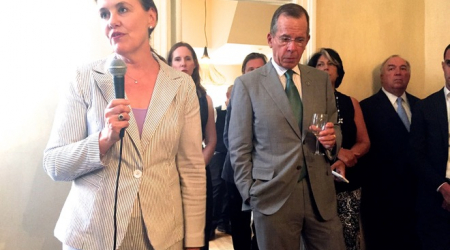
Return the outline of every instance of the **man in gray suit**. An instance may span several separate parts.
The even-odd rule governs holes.
[[[327,74],[307,66],[299,65],[300,58],[309,40],[309,18],[305,9],[296,4],[287,4],[279,7],[273,16],[270,31],[267,37],[269,45],[273,52],[272,60],[259,69],[239,77],[235,81],[230,104],[230,118],[228,134],[231,162],[234,169],[236,185],[244,201],[243,210],[253,210],[259,249],[300,249],[300,236],[304,239],[305,246],[309,249],[345,249],[341,224],[337,215],[336,201],[333,176],[331,172],[330,162],[335,156],[340,147],[341,136],[339,127],[334,127],[337,117],[334,93]],[[325,130],[321,131],[318,137],[323,155],[315,155],[316,137],[308,129],[313,113],[328,113],[329,120]]]

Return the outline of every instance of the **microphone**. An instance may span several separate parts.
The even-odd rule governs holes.
[[[109,72],[113,75],[113,79],[115,91],[115,95],[116,99],[124,99],[125,97],[124,82],[124,76],[126,72],[127,68],[127,67],[124,61],[120,59],[115,58],[111,60],[108,68]],[[125,129],[124,127],[120,132],[120,138],[123,138]]]

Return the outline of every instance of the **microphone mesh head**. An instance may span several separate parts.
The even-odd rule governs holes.
[[[114,59],[111,60],[108,68],[109,72],[114,76],[119,76],[123,77],[125,75],[127,68],[127,67],[124,61],[123,60],[114,58]]]

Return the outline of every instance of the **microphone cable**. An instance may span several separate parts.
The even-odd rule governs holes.
[[[124,77],[127,69],[126,63],[122,60],[116,57],[109,62],[109,66],[108,68],[109,72],[113,75],[113,79],[115,94],[116,99],[125,99]],[[123,140],[125,128],[121,128],[119,136],[120,136],[120,145],[119,160],[117,172],[116,184],[115,188],[114,215],[114,239],[113,250],[116,250],[117,238],[117,211],[118,191],[120,174],[121,168],[122,156]]]
[[[115,190],[114,210],[114,239],[113,250],[116,250],[117,238],[117,207],[118,193],[119,181],[121,169],[122,156],[123,142],[123,136],[121,135],[120,143],[119,156],[119,161],[118,165],[116,181]]]

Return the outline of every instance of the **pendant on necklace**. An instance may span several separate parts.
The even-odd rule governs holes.
[[[133,80],[135,84],[138,84],[138,80],[135,79],[128,75],[125,75],[128,77]]]

